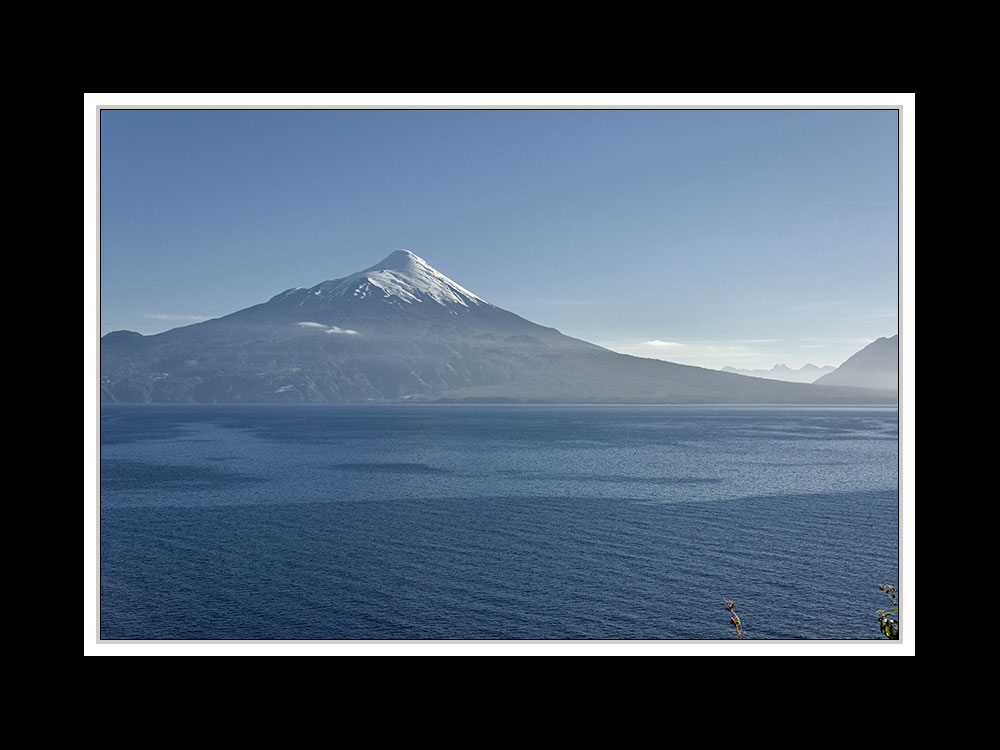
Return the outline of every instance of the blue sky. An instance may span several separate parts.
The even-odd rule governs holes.
[[[482,298],[534,321],[618,351],[708,367],[839,364],[869,341],[898,332],[898,113],[894,110],[594,110],[168,110],[103,110],[100,116],[100,333],[126,328],[149,334],[249,307],[293,286],[309,286],[365,268],[396,249],[407,248]]]

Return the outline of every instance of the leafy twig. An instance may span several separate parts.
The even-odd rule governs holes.
[[[737,638],[742,640],[743,636],[743,625],[741,620],[734,610],[734,602],[731,600],[726,600],[725,604],[731,615],[730,624],[734,626]]]
[[[897,591],[895,587],[887,584],[885,585],[879,585],[879,590],[885,592],[889,598],[892,605],[889,610],[876,610],[879,617],[880,630],[888,639],[899,640],[899,629]],[[891,615],[895,613],[895,618]]]

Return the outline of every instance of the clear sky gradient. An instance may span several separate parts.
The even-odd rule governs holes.
[[[255,305],[290,287],[309,286],[366,268],[396,249],[407,248],[478,296],[531,320],[621,352],[713,368],[836,365],[876,338],[898,333],[898,112],[882,110],[105,110],[100,114],[100,332],[125,329],[151,334]]]

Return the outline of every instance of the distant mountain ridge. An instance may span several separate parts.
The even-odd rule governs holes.
[[[584,403],[886,403],[892,395],[871,390],[786,383],[619,354],[530,321],[483,300],[408,251],[399,250],[365,270],[309,287],[285,290],[267,301],[225,316],[149,336],[126,331],[111,332],[101,339],[101,399],[110,402],[311,402],[348,403],[414,401]]]
[[[815,382],[819,385],[874,388],[898,391],[899,360],[898,355],[899,345],[898,334],[888,338],[883,337],[876,340],[852,356],[833,372],[820,378]]]
[[[722,368],[722,371],[753,377],[767,378],[789,382],[812,383],[822,376],[833,372],[836,368],[832,366],[819,367],[812,364],[807,364],[798,369],[790,368],[783,364],[777,364],[768,370],[752,369],[739,369],[729,366]]]

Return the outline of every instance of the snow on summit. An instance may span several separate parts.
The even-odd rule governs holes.
[[[439,272],[421,258],[407,250],[397,250],[378,263],[364,270],[341,279],[324,282],[310,290],[315,297],[334,297],[353,296],[362,299],[372,296],[401,301],[408,304],[419,303],[430,300],[446,306],[459,305],[466,307],[489,304]]]

